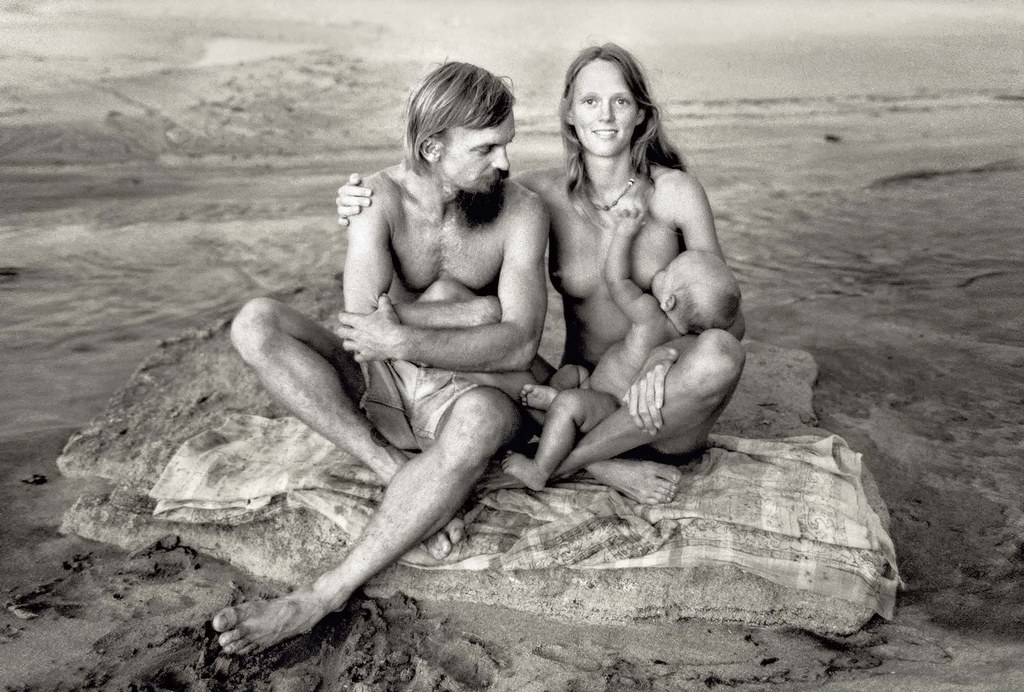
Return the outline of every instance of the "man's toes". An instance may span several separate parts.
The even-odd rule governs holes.
[[[212,622],[213,628],[219,632],[225,632],[235,627],[238,622],[238,614],[235,608],[229,607],[220,611],[214,618]]]
[[[452,546],[445,532],[441,531],[436,534],[425,541],[425,545],[430,555],[435,559],[439,560],[445,558],[451,552]]]
[[[459,543],[465,539],[465,526],[464,521],[460,518],[453,518],[444,529],[445,534],[447,535],[451,544],[454,545]]]
[[[218,641],[223,648],[227,649],[227,647],[236,645],[243,637],[243,633],[238,629],[232,629],[222,634],[218,637]]]
[[[235,653],[238,655],[247,655],[254,652],[259,648],[260,648],[258,644],[254,643],[250,643]]]
[[[253,643],[238,630],[233,630],[220,637],[221,650],[225,653],[234,655],[240,653]],[[224,640],[227,635],[234,635],[229,641]]]
[[[243,639],[231,643],[222,647],[223,652],[230,655],[236,655],[242,653],[252,645],[251,643]]]

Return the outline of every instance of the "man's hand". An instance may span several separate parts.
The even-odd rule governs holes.
[[[344,228],[349,225],[348,217],[359,214],[362,207],[369,207],[372,203],[372,189],[360,186],[362,179],[359,174],[351,174],[347,183],[338,189],[336,201],[339,225]]]
[[[378,300],[378,308],[371,314],[338,313],[339,325],[334,329],[335,333],[343,339],[343,347],[354,354],[355,360],[361,362],[372,360],[403,359],[404,355],[402,326],[388,295],[383,293]]]
[[[622,400],[628,408],[629,413],[637,427],[651,435],[657,434],[663,424],[661,410],[664,404],[664,387],[667,374],[672,365],[680,355],[675,348],[659,348],[652,352],[634,378]]]

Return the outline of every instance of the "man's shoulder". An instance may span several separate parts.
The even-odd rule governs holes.
[[[373,190],[373,194],[376,202],[387,202],[400,200],[405,188],[402,165],[395,165],[376,172],[368,176],[363,184]]]
[[[565,187],[565,172],[563,166],[554,166],[545,168],[533,169],[516,176],[516,180],[526,187],[542,196],[547,196],[547,194],[558,189]]]
[[[350,217],[350,224],[375,226],[388,227],[393,226],[395,221],[401,218],[402,201],[405,194],[401,166],[397,165],[376,172],[365,177],[361,185],[371,189],[373,196],[371,205],[362,209],[359,214]]]
[[[526,186],[515,180],[506,180],[504,183],[505,209],[507,213],[516,217],[528,216],[533,217],[539,215],[547,217],[542,197]]]

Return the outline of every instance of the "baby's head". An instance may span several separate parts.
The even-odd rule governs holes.
[[[692,250],[681,253],[666,267],[655,274],[652,284],[652,293],[658,300],[661,308],[676,329],[681,333],[698,333],[711,328],[728,328],[736,318],[740,301],[740,292],[738,283],[724,262],[714,255],[700,251]]]

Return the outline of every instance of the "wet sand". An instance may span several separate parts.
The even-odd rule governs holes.
[[[718,685],[898,689],[1024,688],[1024,483],[1020,469],[1024,365],[1024,247],[1021,242],[1024,107],[1019,10],[1011,5],[936,2],[736,5],[640,3],[624,20],[619,4],[570,5],[538,23],[539,6],[459,3],[436,15],[418,6],[316,3],[286,13],[269,4],[145,3],[50,4],[26,2],[0,5],[0,321],[0,509],[4,530],[0,537],[0,682],[12,689],[359,689],[704,689]],[[80,482],[60,478],[53,461],[69,434],[94,416],[158,339],[228,316],[249,296],[333,276],[342,266],[345,244],[332,219],[333,191],[349,171],[371,171],[396,160],[404,87],[445,55],[471,60],[516,78],[518,134],[512,162],[519,170],[559,160],[553,113],[562,68],[580,46],[609,37],[634,49],[647,64],[673,131],[708,191],[727,255],[742,281],[750,337],[812,352],[820,368],[814,403],[820,423],[862,452],[888,506],[905,590],[894,622],[873,622],[854,638],[829,640],[798,632],[682,622],[615,628],[575,627],[511,612],[362,598],[306,636],[245,663],[218,658],[201,623],[224,604],[275,591],[172,541],[130,555],[56,531],[62,512],[83,489]],[[548,330],[543,352],[557,357],[557,330]]]

